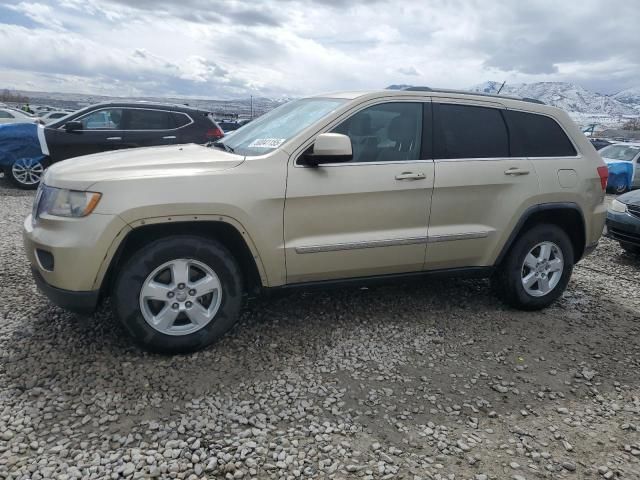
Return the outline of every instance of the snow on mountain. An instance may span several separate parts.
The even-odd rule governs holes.
[[[636,87],[624,90],[623,90],[612,96],[621,103],[630,105],[637,109],[640,114],[640,87]]]
[[[506,84],[500,93],[504,95],[510,95],[538,99],[549,105],[552,105],[573,113],[592,114],[601,114],[609,116],[636,115],[640,114],[640,95],[635,102],[630,95],[626,98],[630,100],[624,103],[618,98],[593,92],[574,84],[566,82],[538,82],[526,84]],[[496,94],[503,82],[488,81],[470,88],[470,91]],[[636,89],[636,94],[640,94],[640,88]]]

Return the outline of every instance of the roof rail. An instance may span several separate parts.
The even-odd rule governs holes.
[[[479,92],[475,92],[463,90],[447,89],[432,88],[424,86],[414,86],[410,87],[407,87],[402,90],[407,91],[420,91],[440,93],[448,93],[468,95],[481,96],[495,98],[500,98],[523,101],[525,102],[545,105],[545,103],[540,100],[532,98],[502,95]]]

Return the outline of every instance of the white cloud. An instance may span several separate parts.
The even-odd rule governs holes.
[[[33,83],[39,89],[77,89],[157,95],[189,95],[220,98],[254,95],[301,95],[331,90],[379,88],[396,82],[462,88],[490,79],[520,82],[543,80],[574,80],[604,92],[637,85],[640,68],[635,39],[640,17],[640,9],[623,0],[567,2],[538,0],[525,3],[497,0],[493,2],[432,0],[423,2],[344,0],[266,0],[259,2],[219,0],[213,9],[209,0],[109,0],[39,0],[35,2],[19,1],[0,8],[0,87],[18,78]],[[11,22],[3,23],[2,8],[12,11]],[[619,11],[613,20],[602,12]]]

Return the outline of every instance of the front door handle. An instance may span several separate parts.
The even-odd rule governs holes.
[[[506,175],[518,176],[523,175],[527,175],[531,172],[528,170],[515,167],[514,168],[510,168],[503,172]]]
[[[175,136],[163,136],[162,139],[166,140],[173,139],[171,140],[178,138]]]
[[[107,137],[106,140],[113,141],[117,141],[122,140],[122,137]]]
[[[426,178],[426,175],[424,173],[404,172],[403,173],[395,176],[395,179],[401,181],[407,180],[411,181],[416,180],[421,180]]]

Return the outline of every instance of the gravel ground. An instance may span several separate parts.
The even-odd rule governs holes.
[[[293,294],[260,301],[249,308],[237,328],[216,346],[192,355],[169,357],[146,354],[132,346],[107,306],[92,318],[77,317],[49,304],[37,291],[29,275],[21,243],[21,223],[31,207],[32,194],[14,190],[0,184],[0,461],[0,479],[147,478],[294,478],[514,479],[557,478],[640,478],[640,260],[624,253],[618,245],[604,238],[596,253],[577,266],[566,296],[553,307],[535,314],[510,310],[493,300],[486,281],[438,280],[376,288]]]

